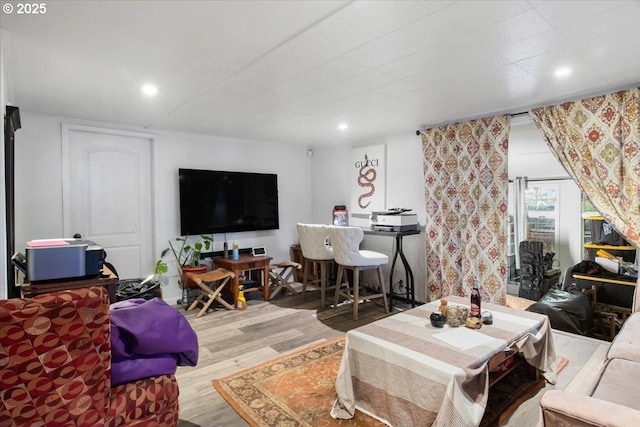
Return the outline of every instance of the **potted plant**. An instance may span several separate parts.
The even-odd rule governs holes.
[[[169,246],[162,251],[160,259],[156,263],[155,270],[155,274],[161,275],[168,273],[168,264],[164,259],[170,252],[179,269],[180,277],[179,283],[183,290],[183,300],[185,300],[184,295],[186,288],[184,281],[184,274],[188,272],[197,273],[206,272],[207,266],[200,263],[200,256],[203,251],[209,251],[212,247],[213,241],[213,236],[202,235],[196,240],[190,239],[190,236],[182,236],[169,240]]]

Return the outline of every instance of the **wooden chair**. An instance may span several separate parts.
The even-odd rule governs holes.
[[[329,236],[333,249],[338,268],[334,299],[334,309],[341,295],[351,301],[353,305],[353,320],[358,321],[358,307],[360,303],[371,299],[382,298],[385,312],[389,312],[381,265],[388,263],[388,256],[381,253],[365,250],[360,250],[359,246],[364,237],[364,231],[358,227],[329,226]],[[374,294],[368,294],[360,293],[360,272],[375,268],[380,290]],[[353,270],[353,282],[351,287],[345,270]]]
[[[273,299],[280,291],[284,290],[288,291],[295,296],[300,293],[290,284],[289,280],[296,270],[299,270],[303,267],[299,263],[291,261],[284,261],[282,262],[270,265],[269,277],[271,289],[269,293],[269,300]]]
[[[591,289],[582,289],[582,293],[590,297],[592,306],[594,313],[594,324],[592,332],[594,337],[612,341],[615,337],[617,333],[617,328],[621,327],[632,312],[632,309],[597,302],[597,285],[592,285]]]
[[[185,283],[195,283],[200,289],[200,293],[186,311],[194,310],[198,304],[202,303],[203,307],[197,315],[198,318],[205,314],[213,302],[217,301],[226,308],[230,310],[236,309],[224,300],[220,294],[223,289],[230,280],[235,277],[233,272],[222,268],[219,268],[202,274],[186,273],[184,277]]]

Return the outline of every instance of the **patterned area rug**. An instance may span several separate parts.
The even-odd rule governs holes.
[[[329,413],[336,396],[334,385],[344,348],[344,337],[339,337],[245,370],[224,378],[213,381],[214,387],[242,418],[252,426],[312,426],[316,427],[333,426],[385,426],[380,421],[358,411],[352,420],[338,420],[331,418]],[[494,425],[503,411],[513,402],[512,397],[520,397],[525,392],[527,397],[531,395],[529,388],[533,382],[526,380],[525,374],[519,376],[517,372],[509,382],[510,374],[495,387],[501,386],[493,402],[491,394],[488,407],[492,409],[486,412],[482,425]]]
[[[334,385],[344,349],[344,336],[342,336],[243,371],[224,378],[213,381],[214,387],[242,418],[253,426],[385,426],[371,417],[358,411],[352,420],[338,420],[331,418],[329,412],[336,397]]]

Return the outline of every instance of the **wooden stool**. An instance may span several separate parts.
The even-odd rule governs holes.
[[[285,289],[295,296],[299,294],[299,292],[293,288],[289,280],[289,279],[296,270],[300,270],[302,267],[299,263],[291,261],[283,261],[283,262],[272,264],[270,266],[269,274],[270,286],[272,286],[272,290],[270,290],[270,300],[274,298],[281,290]]]
[[[195,283],[200,289],[200,293],[196,299],[189,307],[187,311],[194,310],[199,303],[204,303],[203,307],[197,315],[199,317],[206,313],[211,304],[215,301],[217,301],[229,310],[234,310],[233,306],[225,301],[220,294],[224,287],[234,276],[232,272],[222,268],[217,269],[209,272],[198,274],[186,273],[184,279],[185,283]],[[205,302],[205,298],[209,299]]]

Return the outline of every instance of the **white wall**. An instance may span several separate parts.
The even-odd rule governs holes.
[[[242,249],[263,244],[274,261],[290,259],[289,246],[298,241],[295,223],[311,221],[310,166],[312,159],[307,157],[306,148],[279,144],[165,131],[155,132],[152,157],[154,204],[154,217],[148,220],[154,222],[155,252],[158,256],[169,239],[179,235],[178,168],[193,168],[276,173],[278,177],[280,229],[271,231],[228,233],[226,237],[228,241],[236,240]],[[24,242],[34,239],[63,237],[61,149],[61,123],[70,120],[21,112],[22,126],[20,133],[20,144],[16,144],[16,244],[18,250],[24,250]],[[172,267],[169,280],[162,286],[165,299],[173,302],[181,296],[177,283],[177,272]],[[214,250],[222,250],[225,235],[215,235]],[[89,123],[94,125],[119,128],[113,124]],[[129,130],[149,131],[145,129],[125,128]],[[153,271],[150,264],[149,275]]]
[[[316,148],[312,157],[307,157],[307,148],[294,146],[166,131],[155,132],[152,156],[154,196],[154,243],[157,255],[166,245],[167,240],[179,234],[179,219],[177,169],[181,167],[278,173],[280,213],[280,230],[227,234],[227,241],[237,240],[242,248],[263,244],[275,260],[289,259],[289,246],[298,241],[295,226],[297,222],[330,223],[333,205],[341,204],[350,205],[350,145]],[[21,112],[20,144],[16,144],[16,189],[17,247],[22,250],[25,242],[32,239],[63,237],[61,166],[61,122],[70,120]],[[412,132],[358,143],[354,146],[387,144],[387,207],[413,208],[418,217],[419,224],[425,224],[421,139]],[[560,209],[561,251],[558,255],[562,263],[577,263],[581,258],[581,247],[570,242],[579,242],[579,193],[571,181],[560,181],[563,204]],[[519,127],[513,127],[511,136],[510,171],[517,170],[517,176],[540,177],[558,176],[558,170],[547,169],[558,163],[550,153],[539,152],[535,163],[530,161],[530,151],[526,153],[518,149]],[[415,277],[417,299],[422,302],[426,299],[425,234],[404,237],[404,250]],[[364,247],[393,255],[393,239],[367,235]],[[172,268],[170,280],[162,287],[166,299],[171,300],[179,298],[180,292],[176,283],[178,274]],[[214,250],[221,250],[225,236],[215,235]],[[404,278],[403,265],[397,264],[394,279]],[[350,221],[355,225],[368,226],[367,221]],[[113,125],[90,123],[96,125],[118,128]],[[388,278],[388,264],[385,274]],[[125,128],[129,130],[149,130]]]
[[[541,185],[546,179],[556,179],[552,183],[557,184],[559,188],[559,216],[557,225],[558,237],[558,250],[556,256],[562,272],[567,267],[576,264],[582,260],[581,193],[579,189],[549,148],[531,119],[525,119],[512,122],[509,138],[509,159],[508,174],[510,180],[519,177],[526,177],[531,180],[539,180]]]
[[[421,226],[425,225],[425,209],[422,164],[421,139],[413,133],[396,135],[358,143],[357,146],[386,144],[387,177],[386,190],[387,208],[398,207],[413,209]],[[344,204],[349,209],[352,203],[351,198],[350,172],[353,168],[350,163],[352,146],[336,146],[331,147],[315,149],[312,164],[311,182],[312,206],[312,221],[319,223],[331,223],[333,205]],[[425,301],[426,296],[425,234],[403,237],[403,249],[414,276],[416,297],[417,301]],[[384,270],[385,277],[388,281],[390,264],[394,249],[394,239],[380,236],[366,236],[362,248],[385,253],[391,258]],[[405,277],[405,272],[399,258],[394,274],[394,282]],[[350,225],[369,227],[368,220],[349,218]]]
[[[411,132],[359,143],[355,146],[387,144],[387,207],[412,208],[418,216],[419,224],[425,225],[425,210],[421,138]],[[330,223],[332,206],[340,204],[350,205],[350,151],[352,147],[336,146],[314,150],[311,178],[312,210],[312,220],[319,223]],[[531,121],[527,120],[512,126],[510,134],[509,159],[509,177],[524,176],[535,179],[569,177],[555,158]],[[572,180],[562,180],[557,182],[560,190],[559,250],[556,256],[562,267],[576,264],[582,259],[580,219],[580,192]],[[417,300],[426,301],[426,274],[425,234],[418,235],[405,237],[403,246],[415,278]],[[364,247],[392,255],[392,239],[376,236],[366,236]],[[394,281],[405,277],[401,264],[396,267]],[[350,218],[350,224],[368,227],[368,222]],[[384,277],[388,277],[389,268],[387,264]]]
[[[517,177],[540,178],[560,178],[569,176],[563,167],[548,147],[540,132],[530,118],[525,117],[517,120],[513,120],[510,128],[509,139],[509,154],[508,175],[510,179]]]
[[[573,180],[564,180],[559,182],[560,186],[560,191],[559,195],[560,199],[558,224],[559,236],[558,251],[556,258],[559,262],[562,274],[567,267],[572,266],[578,263],[583,259],[581,205],[581,192]]]

